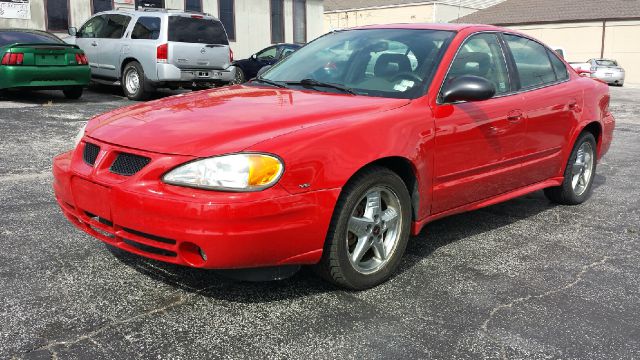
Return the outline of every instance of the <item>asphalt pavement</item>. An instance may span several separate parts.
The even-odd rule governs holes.
[[[552,205],[538,192],[498,205],[440,220],[427,226],[419,236],[411,239],[400,272],[385,284],[363,292],[344,291],[325,284],[306,269],[287,280],[255,283],[233,281],[214,272],[180,267],[148,260],[111,248],[74,228],[59,211],[51,189],[51,158],[72,147],[74,135],[89,116],[129,104],[117,90],[101,87],[90,90],[78,101],[65,100],[61,93],[51,91],[13,94],[0,99],[0,312],[0,359],[95,359],[310,358],[397,359],[401,358],[628,359],[640,357],[640,89],[611,88],[617,125],[612,149],[598,166],[593,197],[583,205],[570,207]]]

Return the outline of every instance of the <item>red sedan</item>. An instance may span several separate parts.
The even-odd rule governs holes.
[[[364,289],[385,281],[398,267],[410,234],[418,234],[426,223],[442,217],[487,206],[542,189],[552,202],[571,205],[583,203],[590,194],[597,162],[609,149],[615,122],[609,110],[608,85],[579,75],[548,47],[527,35],[492,26],[406,24],[364,27],[331,33],[317,39],[245,85],[198,92],[122,108],[91,119],[79,135],[75,149],[54,158],[55,193],[62,210],[74,225],[108,244],[153,259],[195,267],[225,269],[308,264],[329,281],[348,288]]]

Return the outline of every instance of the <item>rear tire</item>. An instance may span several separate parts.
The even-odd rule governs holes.
[[[83,92],[83,87],[77,86],[79,87],[74,87],[62,90],[64,95],[66,99],[78,99],[82,96]]]
[[[125,65],[121,77],[121,85],[125,96],[131,100],[139,101],[147,99],[150,93],[145,90],[145,77],[143,67],[136,61],[131,61]]]
[[[387,280],[398,269],[409,238],[411,225],[411,200],[405,184],[397,174],[384,167],[372,167],[361,172],[345,186],[337,202],[327,236],[321,261],[314,266],[314,271],[320,276],[333,284],[354,290],[361,290],[373,287]]]
[[[593,181],[595,177],[597,161],[597,145],[594,136],[588,132],[583,132],[578,138],[572,151],[565,169],[563,182],[561,186],[548,188],[544,190],[545,195],[552,202],[565,205],[575,205],[580,204],[587,200],[591,193]]]

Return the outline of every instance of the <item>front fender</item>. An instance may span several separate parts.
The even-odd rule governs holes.
[[[364,167],[377,160],[392,157],[400,157],[410,161],[416,174],[421,203],[430,204],[433,153],[434,123],[430,108],[414,101],[402,107],[374,114],[364,114],[344,119],[339,119],[296,131],[252,146],[247,150],[273,153],[278,155],[285,161],[285,172],[279,183],[289,192],[293,194],[309,191],[342,188],[353,175]],[[426,208],[418,211],[418,217],[426,216]]]

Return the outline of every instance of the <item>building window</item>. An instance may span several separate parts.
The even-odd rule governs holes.
[[[202,12],[202,1],[200,0],[185,0],[185,10],[188,11],[198,12]]]
[[[270,6],[271,16],[271,43],[283,43],[285,40],[284,17],[284,0],[270,0],[271,8]]]
[[[112,0],[92,0],[92,6],[93,14],[94,14],[105,11],[113,10],[113,5]]]
[[[306,5],[306,0],[293,0],[293,37],[294,43],[306,43],[307,39],[306,30],[307,32]]]
[[[223,25],[230,41],[236,41],[235,30],[235,17],[234,0],[219,0],[219,18]]]
[[[69,19],[68,4],[67,0],[46,0],[46,10],[47,30],[52,31],[66,31],[69,26]]]

